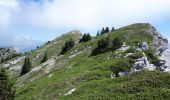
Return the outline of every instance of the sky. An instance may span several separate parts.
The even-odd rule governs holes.
[[[34,48],[38,45],[40,45],[46,41],[54,39],[62,34],[70,31],[75,29],[79,30],[83,33],[87,32],[93,35],[95,35],[99,29],[106,26],[118,28],[131,24],[136,23],[150,23],[164,36],[170,40],[170,0],[0,0],[0,47],[13,47],[20,51],[30,50]]]

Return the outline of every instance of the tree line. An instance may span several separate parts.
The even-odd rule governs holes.
[[[115,29],[113,26],[111,30],[110,31],[109,27],[104,28],[104,27],[100,30],[102,31],[98,31],[96,36],[98,36],[106,33],[113,32]]]
[[[106,52],[110,50],[115,50],[121,47],[123,43],[122,42],[118,37],[114,38],[112,41],[107,37],[108,38],[104,38],[98,41],[97,46],[92,52],[92,55],[95,55]]]

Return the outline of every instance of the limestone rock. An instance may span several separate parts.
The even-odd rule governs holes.
[[[142,42],[138,44],[139,48],[141,48],[141,49],[146,51],[147,49],[148,51],[149,47],[147,43],[148,42]]]

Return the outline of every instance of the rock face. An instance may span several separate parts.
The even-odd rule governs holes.
[[[147,58],[148,57],[144,57],[137,59],[137,60],[134,65],[132,69],[132,72],[134,72],[138,71],[142,69],[155,70],[156,70],[156,67],[152,64],[150,64],[150,63]]]
[[[119,72],[119,76],[126,75],[126,74],[134,72],[139,71],[143,69],[147,69],[151,71],[156,70],[156,67],[152,64],[150,64],[150,63],[147,57],[146,57],[144,52],[142,51],[145,51],[149,49],[148,43],[146,42],[141,42],[140,44],[139,42],[137,49],[136,47],[135,52],[143,52],[143,54],[144,56],[140,58],[136,59],[136,61],[133,66],[133,67],[123,72]]]
[[[154,28],[156,27],[151,26],[153,25],[148,24],[149,28],[150,29],[146,30],[146,32],[151,34],[153,38],[153,45],[152,43],[153,47],[154,48],[156,49],[156,54],[160,56],[161,56],[164,51],[168,49],[168,39],[163,38],[163,36]]]
[[[152,71],[156,70],[156,68],[152,63],[151,65],[149,61],[148,61],[147,57],[141,57],[143,58],[138,58],[134,64],[135,65],[131,68],[123,72],[119,72],[119,76],[125,75],[131,73],[139,71],[143,69],[148,69],[146,70]]]
[[[12,58],[16,57],[18,55],[15,49],[11,48],[0,48],[0,61],[1,63]]]
[[[160,69],[166,72],[170,72],[170,48],[169,48],[165,51],[164,51],[160,57],[160,59],[163,61],[159,62],[160,66]]]

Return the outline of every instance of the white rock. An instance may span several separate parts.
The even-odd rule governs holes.
[[[68,57],[69,59],[74,57],[82,53],[83,52],[79,52],[77,53],[76,53]]]
[[[54,74],[51,74],[47,77],[51,78],[53,75]]]
[[[64,94],[65,96],[70,95],[77,89],[75,88],[73,89],[72,89],[68,92]]]
[[[139,48],[143,49],[144,50],[148,50],[149,48],[147,42],[142,42],[138,44]]]

